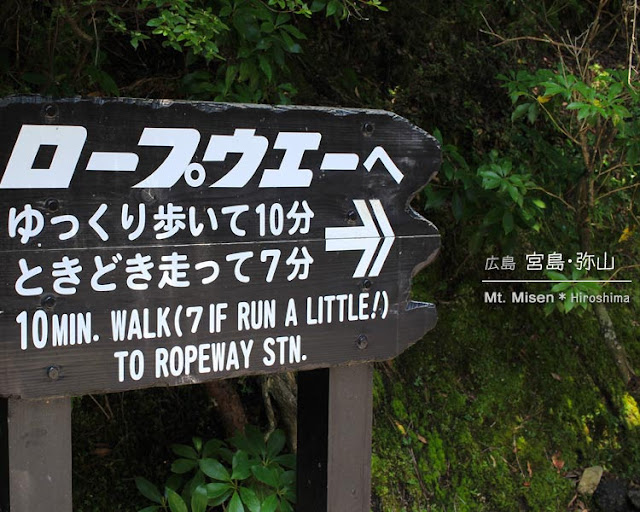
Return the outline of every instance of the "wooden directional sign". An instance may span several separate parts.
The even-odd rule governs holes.
[[[381,111],[134,100],[48,100],[37,97],[17,97],[0,101],[0,214],[4,219],[0,234],[3,263],[0,273],[0,396],[39,398],[192,383],[232,376],[324,367],[393,358],[422,336],[437,320],[434,306],[409,300],[411,276],[434,257],[440,245],[437,229],[410,208],[409,201],[439,168],[440,151],[435,139],[400,117]]]

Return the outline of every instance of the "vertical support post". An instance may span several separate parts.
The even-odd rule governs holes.
[[[0,497],[0,504],[5,512],[7,499],[9,504],[8,512],[72,512],[72,478],[71,467],[72,461],[71,438],[71,398],[39,400],[22,400],[9,398],[4,404],[6,422],[0,430],[6,443],[0,451],[5,460],[0,462],[3,467],[0,476],[4,476],[0,484],[5,490]]]
[[[8,452],[8,424],[7,420],[8,404],[8,400],[4,398],[0,398],[0,512],[7,512],[9,509],[9,475]]]
[[[370,512],[371,474],[372,392],[373,368],[371,364],[358,365],[303,372],[298,373],[298,486],[297,509],[307,512]]]

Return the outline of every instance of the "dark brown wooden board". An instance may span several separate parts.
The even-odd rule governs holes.
[[[45,400],[31,400],[9,399],[3,402],[4,414],[0,418],[6,421],[6,436],[2,446],[7,448],[8,459],[0,462],[1,468],[9,474],[1,475],[0,486],[4,490],[0,495],[0,509],[15,512],[49,512],[53,510],[61,512],[72,512],[72,488],[71,398],[57,398]]]
[[[322,512],[337,511],[370,512],[372,419],[373,411],[373,364],[361,364],[347,367],[338,367],[298,373],[298,397],[297,508],[306,512]]]
[[[0,396],[42,398],[192,383],[251,374],[320,368],[394,358],[436,324],[435,306],[409,300],[411,276],[435,257],[440,244],[437,228],[410,209],[409,202],[439,168],[440,150],[434,138],[397,115],[382,111],[292,107],[275,107],[131,99],[49,100],[38,97],[15,97],[0,101],[0,214],[5,219],[0,230],[0,251],[4,260],[0,273]],[[48,134],[59,127],[83,127],[87,135],[79,155],[65,170],[73,172],[68,185],[38,188],[47,180],[48,167],[63,151],[44,136],[40,149],[18,165],[26,169],[43,169],[27,188],[5,177],[22,126],[48,126]],[[190,129],[199,131],[199,141],[191,162],[202,165],[207,177],[195,188],[181,178],[170,186],[138,187],[167,157],[171,147],[138,145],[144,128]],[[210,187],[233,168],[241,154],[229,153],[223,161],[204,161],[210,136],[231,136],[235,130],[252,130],[269,145],[254,174],[242,187]],[[305,150],[298,168],[312,171],[310,186],[261,187],[265,169],[279,169],[287,151],[274,148],[279,133],[320,133],[318,149]],[[156,378],[155,351],[174,350],[177,370],[180,354],[222,346],[237,345],[239,367],[201,373],[196,369]],[[357,306],[361,293],[368,294],[362,320],[344,321],[335,321],[313,325],[306,322],[307,298],[351,295]],[[145,308],[151,312],[148,333],[156,332],[158,307],[169,320],[161,338],[136,339],[113,341],[112,311],[142,312]],[[154,216],[171,203],[187,212],[192,206],[196,223],[204,224],[198,235],[186,228],[167,238],[157,239]],[[236,318],[239,302],[275,301],[275,325],[238,330]],[[269,232],[268,217],[273,204],[280,204],[284,214],[305,201],[314,214],[308,232],[288,234],[295,220],[284,218],[283,231]],[[53,325],[91,312],[91,329],[86,343],[53,347]],[[375,234],[375,251],[369,259],[362,250],[328,250],[328,229],[341,227],[346,240],[361,237],[363,225]],[[54,287],[53,264],[66,258],[77,259],[82,267],[74,295],[58,293]],[[129,171],[86,170],[93,154],[114,152],[138,155],[137,167]],[[126,261],[139,253],[153,259],[148,290],[131,290],[127,285]],[[173,253],[186,257],[188,287],[159,286],[163,273],[158,266]],[[273,346],[278,358],[273,365],[265,364],[264,340],[279,336],[300,336],[300,351],[280,359],[279,344]],[[34,222],[42,218],[42,229],[23,243],[19,230],[11,234],[9,217],[27,211]],[[313,259],[307,278],[287,280],[295,267],[285,262],[293,252],[301,256],[303,247]],[[16,290],[23,259],[30,269],[41,266],[42,272],[27,281],[28,287],[43,288],[41,293],[23,297]],[[123,204],[136,216],[140,205],[144,205],[145,228],[136,240],[128,239],[138,220],[127,230],[122,223]],[[89,283],[96,270],[95,257],[116,268],[98,281],[117,285],[114,291],[95,291]],[[358,155],[354,170],[327,170],[323,162],[326,154]],[[220,331],[209,329],[210,305],[228,303]],[[240,268],[250,282],[240,282],[234,275],[235,263],[225,257],[242,252],[254,253]],[[236,222],[244,237],[234,233],[222,208],[248,205]],[[140,351],[144,358],[143,374],[135,381],[128,370],[132,352]],[[213,261],[219,266],[219,277],[209,285],[200,282],[212,272],[195,269],[194,264]],[[365,168],[364,162],[382,147],[403,178],[379,160]],[[69,222],[51,223],[64,215],[78,219],[78,231],[66,241],[58,238],[72,227]],[[109,236],[105,242],[88,223],[104,203],[106,210],[96,221]],[[33,340],[34,317],[40,334],[45,323],[48,331],[44,348],[36,348]],[[271,261],[267,256],[277,249],[282,256],[269,283],[266,279]],[[284,325],[290,300],[296,307],[298,325]],[[191,333],[196,310],[187,318],[187,307],[203,307],[200,325]],[[124,381],[119,381],[119,360],[114,353],[127,350]],[[263,236],[256,207],[264,203],[268,222]],[[247,368],[239,343],[254,340]],[[361,259],[369,263],[365,272],[353,277]],[[387,239],[394,239],[386,259],[381,254]],[[214,230],[206,209],[214,211],[218,225]],[[183,335],[178,336],[173,324],[176,316]],[[384,261],[378,273],[372,271],[376,260]],[[23,221],[13,227],[29,227]]]

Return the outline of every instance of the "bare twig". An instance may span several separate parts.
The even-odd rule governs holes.
[[[541,187],[537,186],[538,187],[533,187],[532,190],[539,190],[549,196],[554,198],[558,200],[565,206],[570,210],[575,212],[575,208],[561,197]]]
[[[95,54],[94,65],[97,68],[99,64],[100,43],[100,39],[99,39],[95,16],[95,11],[92,12],[92,18],[91,16],[95,36],[96,46]]]
[[[93,38],[82,29],[78,24],[75,18],[71,14],[71,6],[68,0],[65,3],[65,11],[64,18],[67,23],[74,33],[81,39],[90,44],[93,43]]]
[[[608,196],[619,192],[627,189],[636,188],[640,186],[640,182],[635,184],[622,187],[621,187],[603,194],[596,199],[596,201],[598,201]]]
[[[112,419],[112,415],[110,416],[107,412],[97,400],[94,396],[90,394],[89,396],[102,412],[108,420],[111,420]]]
[[[636,264],[632,265],[629,265],[621,267],[615,270],[615,272],[607,279],[605,284],[609,284],[609,282],[613,280],[618,273],[624,270],[634,269],[636,268],[640,268],[640,264]]]
[[[632,86],[633,88],[632,81],[633,62],[633,58],[636,48],[636,26],[638,10],[638,0],[634,0],[631,36],[631,41],[629,45],[628,70],[628,82],[631,88]]]
[[[540,103],[540,105],[554,125],[558,130],[562,133],[571,141],[577,145],[580,145],[580,142],[573,136],[569,133],[567,129],[560,125],[551,113],[545,106],[544,104]]]

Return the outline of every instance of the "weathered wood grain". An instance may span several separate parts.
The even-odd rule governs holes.
[[[408,300],[413,272],[435,257],[440,239],[435,227],[412,211],[408,202],[433,175],[439,166],[440,152],[435,140],[400,117],[380,111],[254,106],[138,100],[55,100],[25,97],[0,100],[0,170],[5,168],[22,124],[82,125],[87,128],[87,138],[69,188],[49,189],[0,189],[0,216],[7,219],[12,206],[19,210],[28,203],[42,214],[46,224],[41,234],[22,245],[20,236],[10,237],[6,220],[0,229],[0,252],[4,261],[0,269],[0,395],[25,398],[53,397],[191,383],[250,374],[318,368],[389,359],[399,354],[436,324],[435,307]],[[396,238],[378,277],[353,278],[362,251],[326,252],[325,228],[362,225],[362,219],[354,215],[354,200],[380,200]],[[202,134],[193,161],[202,163],[208,175],[204,184],[192,189],[183,179],[170,188],[132,189],[162,162],[170,148],[137,146],[143,127],[196,128]],[[246,369],[240,352],[240,369],[155,377],[154,355],[158,348],[184,347],[252,339],[255,343]],[[208,187],[235,164],[239,156],[231,153],[225,162],[201,162],[210,135],[232,135],[235,129],[252,129],[269,140],[269,148],[255,176],[241,189],[221,189]],[[320,149],[306,152],[300,167],[313,170],[313,181],[308,188],[259,188],[262,170],[278,168],[285,152],[272,148],[279,132],[321,132]],[[307,298],[352,294],[355,301],[365,291],[370,305],[378,292],[386,292],[386,316],[382,318],[381,302],[374,318],[309,325],[304,317]],[[169,308],[172,316],[181,305],[182,337],[172,328],[169,336],[121,341],[113,340],[111,313],[115,311]],[[148,291],[129,290],[124,265],[119,265],[105,280],[117,284],[115,291],[95,292],[89,284],[97,255],[106,263],[119,255],[123,261],[138,253],[151,256],[155,264]],[[213,208],[219,222],[218,230],[206,229],[197,237],[183,229],[167,240],[158,240],[152,228],[158,208],[170,204],[196,208],[199,221],[205,223],[207,208]],[[282,234],[260,233],[255,210],[258,205],[280,203],[286,213],[294,202],[306,201],[314,213],[308,233],[288,235],[289,219]],[[90,342],[63,347],[51,346],[52,319],[72,314],[92,314]],[[238,302],[276,299],[276,326],[239,330],[235,319]],[[92,152],[135,152],[140,158],[136,172],[104,172],[84,170]],[[190,287],[158,287],[160,258],[174,252],[188,256]],[[83,269],[75,295],[61,295],[53,290],[52,264],[65,256],[79,259]],[[267,337],[300,336],[303,357],[265,365],[262,344]],[[30,323],[36,311],[43,311],[49,324],[49,343],[42,349],[35,348],[27,331],[27,348],[21,347],[21,330],[16,318],[24,311]],[[184,308],[228,303],[227,317],[220,332],[209,332],[207,315],[192,334]],[[119,381],[117,351],[136,351],[145,355],[144,373],[140,379]],[[146,207],[146,228],[139,238],[131,242],[121,224],[121,208],[125,203],[134,211],[140,203]],[[45,270],[31,281],[44,289],[43,293],[29,297],[18,296],[14,285],[21,274],[19,259]],[[357,152],[361,161],[355,171],[320,171],[324,153]],[[305,247],[314,260],[307,279],[287,279],[293,268],[284,263],[293,250]],[[380,161],[367,173],[362,161],[378,146],[382,146],[405,176],[398,185]],[[49,224],[53,216],[75,215],[81,224],[78,232],[71,240],[58,240],[64,226]],[[250,210],[238,220],[246,236],[234,235],[221,207],[246,204]],[[250,282],[241,284],[234,276],[234,263],[226,261],[226,255],[250,250],[255,255],[241,267]],[[220,267],[219,277],[209,285],[200,284],[207,271],[194,271],[194,263],[214,260]],[[265,281],[270,262],[259,259],[262,251],[280,249],[282,257],[271,283]],[[99,222],[110,237],[105,243],[87,223],[102,203],[109,207]],[[299,325],[284,325],[289,299],[295,301]]]

